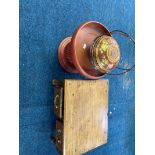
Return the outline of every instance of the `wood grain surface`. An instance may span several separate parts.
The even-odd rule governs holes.
[[[108,80],[65,80],[64,93],[64,133],[63,154],[66,155],[80,155],[107,142],[108,118],[107,120],[108,104]]]

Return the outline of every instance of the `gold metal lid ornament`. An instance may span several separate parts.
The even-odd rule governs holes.
[[[104,73],[107,73],[117,66],[118,62],[119,64],[120,56],[120,51],[119,46],[115,39],[109,36],[104,35],[97,38],[94,42],[90,50],[91,51],[91,55],[92,63],[96,69],[97,69]]]

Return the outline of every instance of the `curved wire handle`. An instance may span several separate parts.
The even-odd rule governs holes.
[[[120,30],[114,30],[109,33],[114,34],[119,34],[126,37],[134,43],[135,46],[135,41],[133,37],[126,33]],[[124,72],[114,74],[108,73],[106,74],[109,75],[121,75],[126,73],[130,71],[134,68],[135,68],[135,63],[132,67],[128,68],[116,67],[116,68],[120,70],[124,70]]]

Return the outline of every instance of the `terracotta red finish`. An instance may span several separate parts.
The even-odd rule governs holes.
[[[64,70],[71,73],[79,73],[84,76],[90,79],[97,79],[101,78],[106,74],[102,72],[94,68],[94,67],[91,62],[90,57],[90,48],[96,38],[103,35],[111,36],[111,34],[107,28],[98,22],[94,21],[89,21],[91,22],[87,22],[80,25],[73,34],[72,37],[65,38],[60,44],[58,50],[58,55],[59,61]]]

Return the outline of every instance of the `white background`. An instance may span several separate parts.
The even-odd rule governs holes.
[[[135,93],[136,99],[136,155],[155,155],[155,0],[136,0],[136,95]],[[18,1],[8,0],[1,1],[0,2],[0,155],[19,155],[19,6]]]
[[[155,155],[155,1],[153,0],[136,0],[136,95],[136,149],[136,155]]]
[[[19,149],[18,147],[19,143],[19,29],[18,31],[19,25],[19,10],[18,1],[16,0],[0,0],[0,155],[18,155]]]

